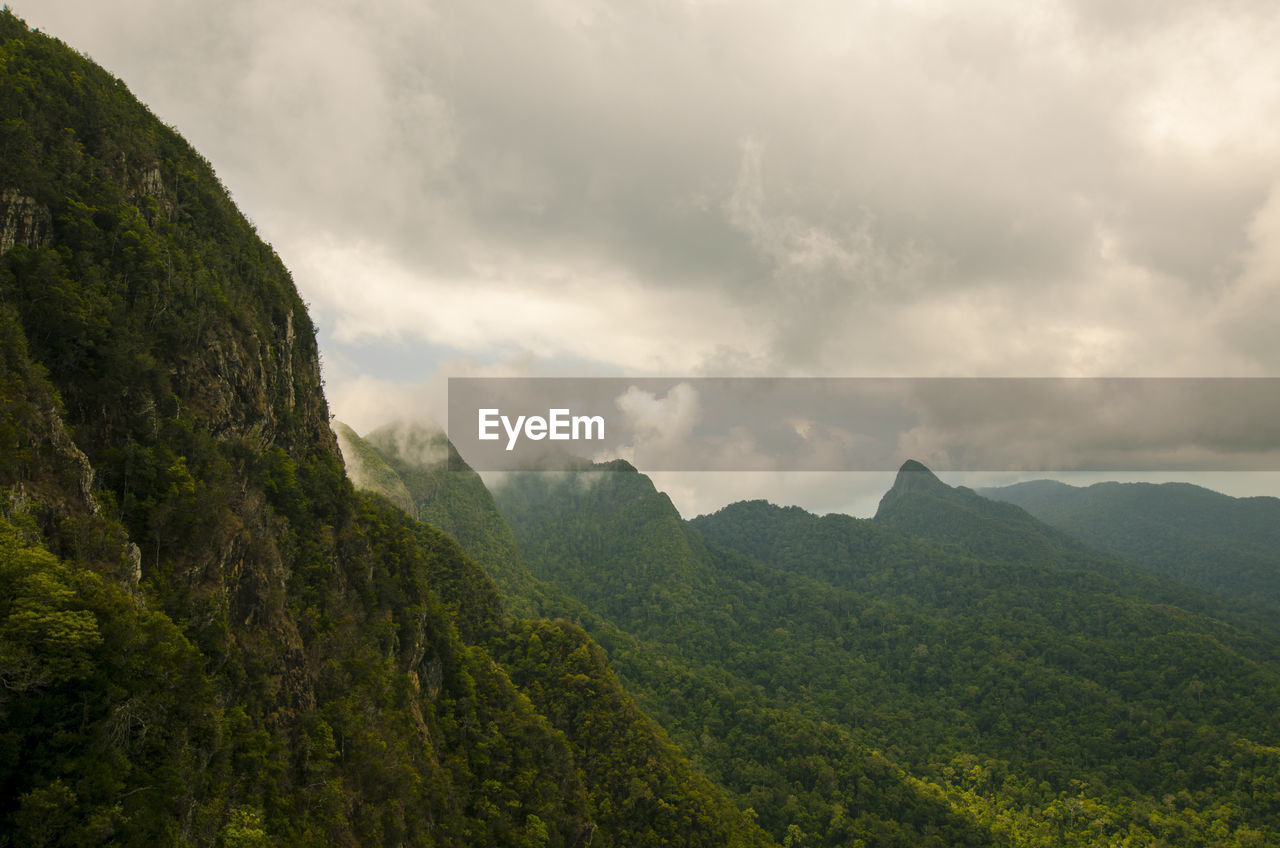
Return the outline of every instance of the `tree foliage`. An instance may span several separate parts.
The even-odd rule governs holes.
[[[886,515],[872,522],[755,502],[736,504],[686,525],[641,474],[597,471],[586,480],[535,474],[509,479],[496,495],[533,572],[585,603],[599,618],[592,629],[642,703],[778,839],[839,846],[861,838],[868,844],[1120,844],[1248,844],[1276,840],[1276,713],[1280,705],[1280,666],[1274,629],[1257,625],[1249,610],[1225,605],[1086,549],[1025,515],[942,485],[896,493],[893,513],[930,537],[906,535]]]

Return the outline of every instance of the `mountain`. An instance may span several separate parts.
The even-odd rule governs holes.
[[[517,538],[532,573],[591,612],[584,624],[605,647],[627,686],[691,756],[750,810],[777,841],[809,845],[844,845],[858,839],[880,845],[988,845],[1004,843],[965,812],[954,809],[906,773],[892,757],[866,743],[854,713],[863,700],[845,701],[849,679],[838,684],[819,667],[841,676],[844,657],[831,641],[847,630],[857,599],[814,581],[792,578],[710,545],[681,518],[668,497],[625,461],[613,461],[579,472],[509,474],[493,495]],[[849,710],[840,717],[814,708],[814,699],[842,701]]]
[[[454,538],[499,586],[511,612],[531,616],[538,615],[540,587],[525,567],[514,538],[479,475],[462,460],[441,429],[404,421],[386,425],[362,437],[345,425],[335,421],[335,429],[349,474],[358,488],[383,494],[419,521],[431,524]]]
[[[922,464],[909,459],[900,469],[892,487],[882,498],[875,516],[876,521],[907,534],[954,546],[976,556],[1009,561],[1030,560],[1043,562],[1049,559],[1089,557],[1085,547],[1073,538],[1044,524],[1017,506],[983,497],[971,489],[946,485]]]
[[[589,631],[605,646],[625,683],[683,747],[779,840],[798,835],[812,845],[841,845],[872,834],[884,844],[1097,844],[1124,840],[1173,845],[1213,832],[1212,844],[1270,844],[1280,806],[1276,712],[1280,707],[1280,642],[1273,631],[1201,594],[1091,550],[1017,509],[944,484],[920,465],[906,466],[875,520],[861,520],[748,501],[684,523],[645,476],[624,465],[585,473],[511,475],[494,493],[533,574],[580,601],[602,620]]]
[[[1242,600],[1280,604],[1280,499],[1269,497],[1234,498],[1190,484],[1100,483],[1084,488],[1044,479],[981,491],[985,497],[1018,505],[1042,521],[1097,548],[1187,584]]]
[[[356,493],[346,476],[321,387],[314,328],[284,266],[236,209],[208,163],[131,96],[123,83],[61,43],[27,27],[6,9],[0,13],[0,704],[0,845],[290,846],[329,845],[532,846],[769,845],[767,836],[680,753],[622,689],[598,647],[573,623],[513,618],[490,577],[450,538],[377,495]]]

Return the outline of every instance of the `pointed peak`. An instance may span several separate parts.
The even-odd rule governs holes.
[[[951,488],[937,478],[929,468],[914,460],[907,460],[901,467],[893,485],[882,498],[876,514],[876,518],[882,518],[899,502],[913,494],[948,492]]]
[[[894,483],[893,489],[897,491],[912,490],[916,491],[939,488],[949,488],[928,468],[920,462],[908,459],[900,468]]]
[[[609,471],[638,473],[638,470],[629,462],[620,458],[609,460],[609,461],[592,463],[591,470],[602,471]]]

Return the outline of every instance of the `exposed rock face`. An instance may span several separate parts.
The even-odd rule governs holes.
[[[21,244],[31,248],[38,248],[47,244],[50,239],[52,226],[50,211],[32,198],[24,196],[15,188],[0,189],[0,253],[4,253],[16,245]]]
[[[137,587],[141,580],[142,576],[142,571],[141,564],[142,558],[140,549],[135,543],[131,542],[127,546],[127,557],[128,561],[127,580],[132,587]]]
[[[177,374],[190,403],[199,408],[210,434],[218,438],[244,438],[263,449],[283,442],[285,446],[307,443],[340,457],[337,441],[329,427],[327,406],[320,391],[322,377],[314,343],[309,339],[303,345],[295,334],[293,315],[290,311],[274,328],[274,336],[263,339],[257,332],[239,333],[226,326],[210,329],[202,350],[182,363]]]
[[[145,209],[150,201],[154,202],[156,211],[162,214],[166,219],[172,220],[179,207],[176,199],[166,186],[159,161],[150,162],[143,166],[131,165],[126,158],[121,160],[121,169],[124,176],[123,182],[131,201],[141,209]]]
[[[156,197],[158,199],[163,199],[166,193],[158,163],[141,172],[138,182],[142,194]]]
[[[93,494],[94,471],[88,458],[78,447],[67,432],[65,425],[61,418],[55,414],[49,414],[50,441],[57,452],[70,464],[75,468],[77,473],[78,493],[84,507],[92,514],[96,515],[100,508]]]

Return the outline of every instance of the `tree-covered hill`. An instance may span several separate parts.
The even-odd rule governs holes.
[[[0,13],[0,845],[277,846],[533,846],[768,845],[768,837],[687,761],[623,691],[590,638],[572,624],[510,618],[492,581],[451,539],[377,496],[357,494],[347,480],[321,388],[313,326],[284,266],[234,206],[207,162],[133,98],[120,80],[5,11]]]
[[[1269,844],[1280,838],[1273,826],[1280,808],[1280,727],[1280,651],[1272,629],[1252,627],[1249,616],[1220,618],[1170,599],[1205,597],[1093,552],[1014,509],[944,485],[922,468],[906,469],[926,478],[901,480],[887,503],[928,531],[931,513],[946,526],[945,539],[906,534],[891,521],[817,516],[760,502],[737,504],[685,524],[645,477],[633,471],[513,476],[494,494],[534,575],[578,599],[606,622],[597,632],[626,681],[690,753],[757,813],[777,839],[794,829],[813,845],[841,845],[873,833],[886,844],[954,844],[1097,845]]]
[[[1171,604],[1280,636],[1280,621],[1271,607],[1245,604],[1196,587],[1190,582],[1173,580],[1158,568],[1144,568],[1100,546],[1094,546],[1037,518],[1017,504],[986,497],[965,487],[948,487],[923,466],[910,461],[904,465],[890,491],[883,498],[875,520],[906,534],[933,541],[959,553],[1011,564],[1027,563],[1107,576],[1138,598]],[[1207,529],[1202,537],[1188,530],[1183,540],[1193,549],[1214,557],[1211,551],[1218,550],[1223,557],[1230,556],[1233,547],[1221,529],[1214,531]]]
[[[1239,599],[1280,605],[1280,500],[1270,497],[1235,498],[1190,484],[1102,483],[1080,488],[1046,480],[981,490],[985,497],[1018,505],[1042,521],[1093,546],[1184,583]]]
[[[1001,845],[996,836],[937,798],[880,753],[866,748],[847,731],[778,705],[758,685],[719,664],[715,654],[700,652],[717,644],[705,629],[722,625],[723,612],[699,621],[705,597],[730,597],[742,587],[706,565],[707,547],[679,518],[669,500],[625,462],[600,466],[613,483],[604,486],[597,475],[533,475],[515,478],[511,484],[548,513],[540,521],[567,507],[555,497],[558,484],[572,486],[576,498],[596,501],[597,510],[584,512],[572,535],[547,543],[583,546],[582,562],[611,567],[620,561],[609,552],[625,549],[627,562],[647,563],[643,575],[615,574],[629,588],[615,607],[604,602],[606,595],[588,592],[575,596],[561,586],[593,584],[588,564],[575,580],[549,572],[534,580],[527,600],[545,612],[577,621],[608,649],[614,665],[625,672],[628,685],[675,736],[683,748],[699,750],[698,762],[735,792],[740,806],[748,807],[777,841],[793,845],[850,844],[859,839],[870,845]],[[467,516],[477,518],[468,537],[486,547],[513,534],[502,516],[488,509],[494,498],[469,486],[451,485],[441,474],[459,475],[464,482],[479,482],[472,471],[445,472],[438,464],[439,451],[400,450],[401,468],[411,498],[421,508],[440,512],[445,525]],[[366,440],[344,433],[343,442],[347,454],[366,453],[371,468],[387,466],[396,449],[385,436]],[[752,762],[730,763],[726,737],[757,739]],[[397,424],[399,442],[421,443],[429,430]],[[626,630],[613,622],[643,619],[646,625]],[[654,695],[685,691],[677,705]],[[617,586],[602,579],[597,588],[608,594]],[[824,774],[821,786],[811,785],[814,772]],[[696,626],[702,635],[693,639],[687,626]],[[815,598],[825,591],[815,584],[810,587]],[[385,474],[368,483],[386,485]],[[513,495],[505,488],[498,490],[499,499]],[[544,550],[534,557],[545,563]]]
[[[510,610],[523,615],[537,615],[541,607],[536,601],[541,588],[524,566],[518,547],[483,481],[462,460],[441,430],[416,423],[398,422],[380,428],[363,437],[337,421],[335,427],[348,472],[358,488],[376,492],[393,500],[412,516],[451,535],[500,587]]]
[[[983,558],[1012,561],[1022,559],[1042,560],[1048,555],[1085,555],[1084,546],[1062,533],[1038,521],[1018,507],[982,497],[968,488],[947,486],[921,463],[909,460],[900,469],[893,486],[882,498],[875,516],[878,523],[895,528],[904,534],[929,539],[956,547]]]

